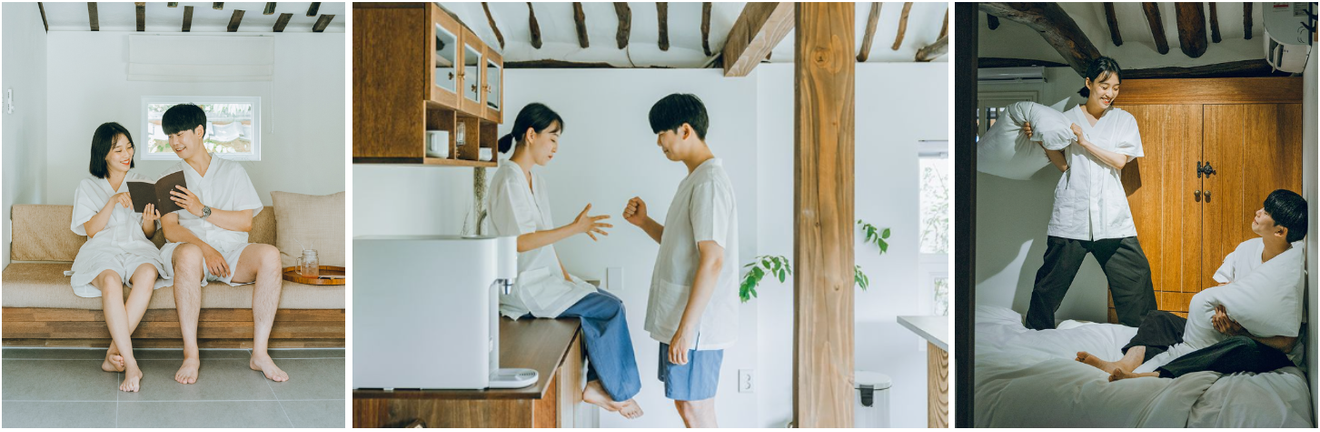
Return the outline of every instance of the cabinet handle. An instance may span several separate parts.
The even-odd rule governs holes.
[[[1194,197],[1197,202],[1199,202],[1201,199],[1201,191],[1199,190],[1195,190],[1194,193]]]
[[[449,72],[448,75],[448,79],[452,81],[453,80],[455,79],[455,76],[453,72]]]
[[[1204,192],[1205,201],[1208,202],[1211,200],[1211,191],[1208,190]]]
[[[477,91],[477,86],[478,85],[474,84],[470,87],[472,92],[476,93]]]

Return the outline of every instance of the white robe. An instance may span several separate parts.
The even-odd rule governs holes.
[[[162,172],[161,177],[183,170],[188,189],[198,196],[203,204],[217,210],[233,211],[252,210],[251,214],[254,218],[264,207],[246,172],[240,164],[213,155],[204,177],[183,160]],[[227,230],[184,210],[177,210],[178,223],[189,230],[199,239],[214,248],[224,256],[230,270],[229,276],[223,277],[212,276],[206,268],[208,276],[201,282],[204,287],[207,280],[217,280],[234,286],[241,285],[230,281],[237,266],[242,251],[248,244],[248,232]],[[160,249],[161,260],[167,264],[171,263],[174,250],[180,243],[170,241]]]
[[[1133,237],[1137,235],[1127,197],[1121,181],[1121,171],[1107,165],[1080,145],[1068,145],[1063,151],[1069,167],[1061,177],[1056,188],[1053,210],[1046,233],[1051,236],[1084,241]],[[1118,108],[1111,108],[1092,126],[1086,118],[1083,104],[1064,113],[1067,118],[1080,126],[1084,134],[1095,146],[1127,156],[1128,162],[1144,155],[1137,123],[1132,115]]]
[[[554,245],[550,244],[539,248],[518,253],[518,275],[512,295],[500,295],[500,310],[503,315],[516,319],[528,313],[540,318],[555,318],[587,295],[596,292],[595,287],[574,276],[570,282],[564,279]],[[499,167],[488,186],[487,205],[493,233],[497,236],[517,236],[556,228],[552,222],[549,196],[544,179],[533,171],[531,188],[520,166],[512,161],[504,161]]]
[[[116,205],[111,212],[110,218],[102,229],[84,243],[74,260],[70,282],[76,296],[90,298],[101,297],[101,291],[90,283],[103,271],[112,270],[119,274],[123,281],[131,286],[131,276],[140,264],[152,264],[159,274],[155,288],[169,285],[171,270],[160,260],[157,248],[142,232],[142,214],[134,212],[133,208]],[[101,211],[112,196],[118,193],[128,192],[128,180],[147,180],[142,175],[129,171],[117,190],[112,189],[108,179],[89,177],[83,180],[75,192],[71,229],[75,234],[87,236],[84,224]]]

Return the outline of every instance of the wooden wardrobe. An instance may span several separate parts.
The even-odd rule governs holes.
[[[1264,78],[1158,79],[1124,80],[1115,105],[1133,114],[1139,126],[1145,155],[1123,168],[1122,177],[1141,245],[1149,260],[1159,309],[1185,316],[1192,296],[1204,288],[1218,285],[1212,277],[1224,259],[1239,243],[1255,236],[1250,229],[1251,219],[1271,191],[1282,188],[1302,193],[1302,77],[1272,77]],[[1109,306],[1109,322],[1118,322],[1111,298]]]

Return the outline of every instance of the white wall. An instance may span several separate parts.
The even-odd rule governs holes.
[[[11,208],[13,204],[39,204],[45,202],[46,154],[43,147],[47,140],[47,113],[46,109],[47,77],[47,34],[44,30],[36,3],[4,3],[3,11],[3,81],[0,85],[0,98],[5,90],[13,90],[14,113],[8,113],[0,106],[3,118],[3,218],[3,265],[7,266],[10,261]]]
[[[274,35],[274,77],[272,82],[235,82],[203,83],[127,81],[128,32],[52,32],[49,37],[49,114],[47,155],[49,159],[45,197],[49,203],[70,204],[78,182],[87,176],[88,150],[92,133],[99,124],[113,120],[127,127],[141,144],[141,96],[261,96],[263,121],[261,161],[242,162],[264,204],[271,205],[270,191],[284,191],[317,195],[345,191],[345,112],[347,104],[345,91],[345,34],[312,33]],[[143,161],[141,145],[135,170],[149,177],[157,176],[175,161]]]
[[[1320,316],[1318,312],[1317,300],[1320,296],[1320,270],[1317,266],[1317,255],[1320,251],[1320,223],[1315,211],[1320,200],[1317,188],[1320,181],[1317,171],[1320,160],[1317,150],[1320,146],[1317,141],[1320,137],[1320,130],[1317,126],[1318,111],[1317,66],[1317,55],[1313,52],[1309,59],[1304,73],[1303,120],[1303,194],[1309,204],[1309,224],[1307,240],[1307,302],[1308,318],[1306,346],[1307,350],[1307,369],[1309,373],[1313,404],[1317,399],[1319,370],[1317,366],[1317,351]],[[1314,422],[1315,414],[1314,410],[1312,414]]]

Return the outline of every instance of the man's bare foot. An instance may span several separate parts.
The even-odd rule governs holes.
[[[1145,377],[1159,377],[1159,373],[1157,372],[1140,373],[1128,372],[1120,368],[1119,368],[1110,373],[1109,381],[1112,382],[1127,379]]]
[[[108,351],[102,365],[102,369],[107,372],[123,372],[125,369],[125,365],[122,356],[116,353],[112,353],[111,351]]]
[[[267,355],[262,355],[254,354],[250,360],[250,368],[254,370],[261,371],[267,379],[278,382],[283,382],[289,379],[288,374],[275,365],[274,361]]]
[[[200,362],[199,358],[186,356],[180,368],[176,373],[175,380],[182,384],[192,384],[197,382],[199,372]]]
[[[583,401],[600,407],[612,412],[616,412],[623,408],[625,403],[614,402],[604,390],[598,380],[589,381],[583,392]]]
[[[141,369],[134,365],[126,368],[124,375],[124,379],[119,388],[121,391],[130,392],[138,392],[140,388],[140,382],[143,376]]]
[[[1084,351],[1081,351],[1077,353],[1076,361],[1090,365],[1108,373],[1112,374],[1115,370],[1119,369],[1118,365],[1114,362],[1105,361]]]
[[[630,399],[622,403],[622,406],[619,411],[625,418],[634,419],[641,417],[643,412],[638,403],[634,399]]]

